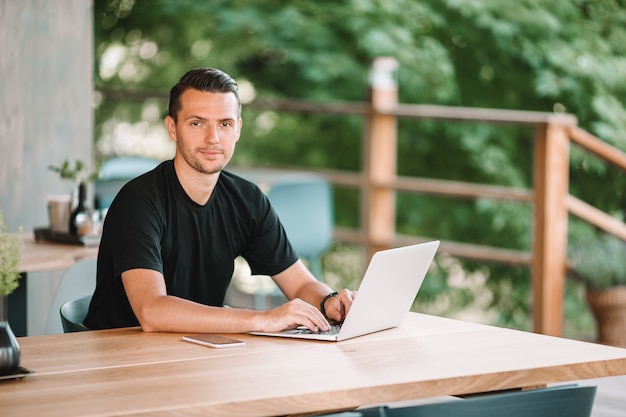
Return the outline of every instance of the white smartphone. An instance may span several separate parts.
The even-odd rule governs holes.
[[[196,334],[194,335],[189,335],[183,336],[183,340],[189,342],[203,345],[215,348],[245,347],[245,341],[238,340],[214,334]]]

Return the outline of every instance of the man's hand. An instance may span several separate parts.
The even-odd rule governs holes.
[[[332,292],[331,288],[326,284],[316,279],[306,267],[302,261],[299,260],[282,272],[272,277],[285,296],[292,301],[274,310],[262,313],[269,314],[269,318],[262,317],[262,326],[270,326],[274,330],[282,330],[288,328],[294,328],[301,325],[306,327],[313,331],[322,330],[329,330],[328,319],[335,322],[342,322],[352,305],[356,292],[345,289],[339,291],[337,295],[326,300],[324,304],[326,317],[320,312],[320,302],[328,294]]]
[[[339,291],[337,295],[327,299],[324,304],[324,308],[327,318],[335,322],[342,323],[348,313],[357,294],[357,291],[351,291],[347,289],[344,289]]]
[[[261,331],[268,332],[281,331],[287,329],[292,329],[303,326],[314,332],[330,330],[330,326],[327,320],[317,308],[298,298],[296,298],[274,309],[263,312],[261,327]]]

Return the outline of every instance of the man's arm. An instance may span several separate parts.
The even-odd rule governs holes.
[[[176,332],[221,333],[239,333],[251,331],[278,331],[299,326],[305,326],[313,330],[319,329],[328,330],[328,323],[317,307],[320,300],[331,290],[327,285],[316,281],[300,260],[286,270],[276,276],[279,282],[289,282],[283,286],[286,293],[292,300],[272,310],[262,311],[207,306],[174,296],[167,295],[164,279],[161,273],[147,269],[134,269],[122,273],[122,281],[131,306],[143,330],[149,332],[163,331]]]

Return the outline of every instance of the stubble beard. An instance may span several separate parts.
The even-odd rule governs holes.
[[[218,162],[212,163],[208,165],[206,164],[204,159],[200,156],[198,156],[199,150],[196,154],[192,155],[187,155],[185,159],[190,166],[198,172],[204,174],[210,175],[218,173],[222,171],[226,166],[231,158],[225,158]],[[221,155],[225,156],[224,154]]]

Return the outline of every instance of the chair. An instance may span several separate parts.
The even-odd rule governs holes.
[[[73,300],[84,296],[93,294],[96,284],[97,258],[89,258],[80,260],[63,272],[55,292],[54,297],[47,311],[47,319],[43,334],[58,334],[64,332],[61,321],[60,323],[58,317],[61,306],[69,300]]]
[[[82,322],[86,316],[92,296],[88,295],[80,298],[68,301],[61,306],[60,313],[64,333],[87,331],[89,330]]]
[[[550,417],[558,416],[577,417],[590,417],[596,390],[596,386],[563,385],[548,388],[479,395],[447,401],[430,403],[406,407],[394,408],[383,406],[356,410],[349,412],[330,414],[325,414],[326,417],[469,417]]]
[[[301,175],[293,178],[286,176],[284,180],[273,183],[267,192],[267,196],[277,213],[285,229],[290,241],[300,256],[308,262],[310,270],[318,279],[322,278],[321,255],[328,250],[332,242],[333,224],[333,218],[332,195],[330,186],[324,179],[311,175]]]

